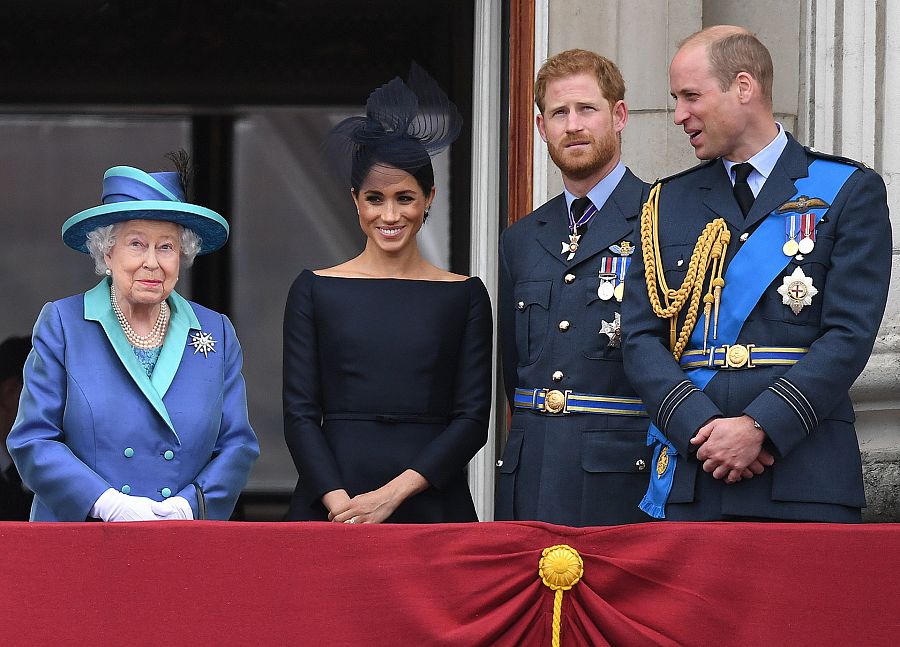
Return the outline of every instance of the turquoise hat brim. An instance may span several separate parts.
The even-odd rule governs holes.
[[[66,245],[82,253],[89,253],[86,244],[86,235],[96,228],[133,220],[152,220],[174,222],[192,230],[201,238],[202,244],[199,254],[206,254],[219,249],[225,244],[229,235],[229,226],[226,220],[216,212],[204,207],[187,203],[158,200],[141,200],[112,203],[91,208],[78,213],[66,220],[62,227],[62,238]]]

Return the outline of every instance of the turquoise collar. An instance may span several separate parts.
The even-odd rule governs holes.
[[[104,279],[84,295],[84,319],[99,322],[117,355],[131,377],[144,395],[163,419],[179,441],[177,433],[162,399],[171,385],[182,359],[190,330],[201,330],[200,323],[187,300],[172,291],[167,300],[171,313],[168,330],[152,378],[148,378],[118,322],[110,304],[110,279]]]

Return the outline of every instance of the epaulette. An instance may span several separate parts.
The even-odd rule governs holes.
[[[804,150],[808,153],[816,157],[833,161],[840,162],[855,166],[858,168],[863,169],[872,170],[872,168],[864,162],[841,156],[825,153],[811,147],[804,146]]]
[[[661,179],[657,179],[652,185],[660,184],[664,184],[667,182],[677,178],[691,173],[695,171],[706,167],[718,161],[718,157],[717,159],[707,160],[702,162],[697,165]]]

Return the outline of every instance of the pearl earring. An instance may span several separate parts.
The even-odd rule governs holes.
[[[111,276],[112,272],[111,273],[111,269],[107,268],[105,271],[106,276]]]

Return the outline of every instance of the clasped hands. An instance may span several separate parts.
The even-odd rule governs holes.
[[[351,497],[343,489],[330,492],[323,497],[323,502],[329,510],[328,520],[337,523],[381,523],[393,513],[397,506],[385,487]]]
[[[345,489],[332,490],[322,497],[322,502],[329,511],[328,517],[329,521],[340,523],[382,523],[391,516],[400,504],[410,497],[426,489],[430,483],[419,473],[411,468],[405,471],[384,485],[374,490],[357,495],[351,498]]]
[[[712,473],[713,477],[731,484],[763,473],[766,467],[774,465],[774,458],[771,453],[761,447],[766,437],[764,431],[754,426],[754,421],[748,414],[737,417],[712,419],[702,426],[690,440],[691,445],[698,446],[696,457],[705,472]]]
[[[97,500],[91,510],[91,516],[110,522],[177,520],[193,520],[193,512],[188,501],[184,498],[179,496],[170,497],[162,501],[156,501],[146,497],[128,495],[109,487]]]

